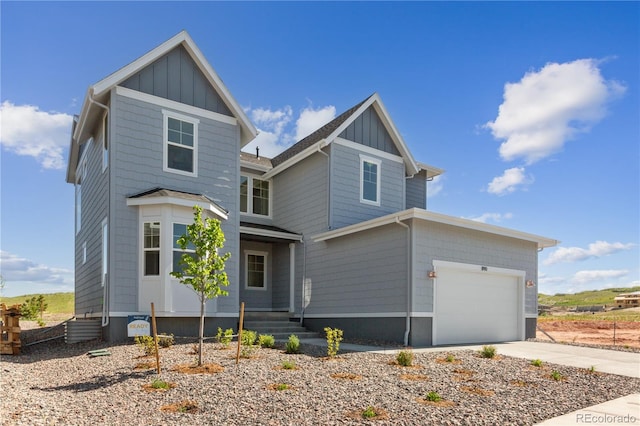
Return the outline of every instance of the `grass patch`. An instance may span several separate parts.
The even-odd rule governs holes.
[[[45,313],[68,314],[72,316],[75,309],[75,294],[71,291],[66,293],[56,293],[42,294],[48,306]],[[28,299],[39,296],[41,294],[30,294],[28,295],[9,297],[1,297],[0,302],[10,306],[23,303]]]
[[[567,306],[565,307],[576,306],[603,305],[613,305],[615,297],[622,293],[628,293],[638,291],[640,291],[640,286],[625,288],[615,288],[589,291],[585,291],[573,294],[563,294],[547,295],[540,293],[538,297],[539,304],[557,306]]]
[[[149,384],[144,384],[143,387],[145,390],[151,392],[156,391],[160,391],[160,392],[169,390],[170,389],[174,388],[177,386],[175,383],[169,382],[159,379],[155,379]]]

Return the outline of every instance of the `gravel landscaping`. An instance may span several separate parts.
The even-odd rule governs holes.
[[[303,345],[304,354],[288,355],[281,349],[258,349],[251,358],[241,358],[239,365],[235,366],[235,349],[223,349],[216,343],[205,343],[204,361],[222,366],[222,371],[205,374],[189,374],[173,370],[174,366],[194,363],[193,342],[181,342],[160,351],[163,372],[158,376],[152,366],[156,358],[142,356],[143,352],[134,344],[110,345],[99,341],[72,345],[56,342],[28,347],[21,356],[2,356],[0,383],[2,394],[0,409],[3,425],[85,425],[93,424],[126,425],[319,425],[379,424],[502,425],[510,424],[527,425],[639,391],[640,380],[550,364],[535,368],[526,360],[501,356],[496,359],[486,359],[471,351],[452,351],[456,361],[446,362],[447,352],[414,355],[413,367],[394,366],[395,354],[342,353],[335,359],[326,359],[326,348]],[[162,391],[149,389],[153,380],[160,378],[174,386]],[[424,400],[429,392],[436,392],[445,401],[438,404]],[[98,349],[107,349],[111,355],[91,358],[86,353]],[[366,419],[360,414],[369,407],[381,415]],[[283,369],[285,360],[295,364],[295,369]]]

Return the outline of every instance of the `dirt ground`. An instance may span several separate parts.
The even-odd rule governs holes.
[[[552,337],[559,342],[579,343],[603,345],[609,345],[626,346],[640,348],[640,322],[624,321],[615,321],[581,320],[560,320],[546,319],[538,322],[539,327]],[[536,337],[542,340],[551,340],[547,336],[538,329]]]

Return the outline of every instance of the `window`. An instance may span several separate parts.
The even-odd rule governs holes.
[[[106,282],[107,278],[108,268],[108,223],[106,217],[102,223],[102,286],[104,286]]]
[[[257,252],[247,251],[245,254],[245,273],[246,287],[247,289],[266,290],[267,268],[266,260],[267,258],[267,253],[263,252]]]
[[[144,254],[144,276],[156,276],[160,275],[160,222],[145,222],[144,225],[143,246]]]
[[[82,264],[85,264],[87,260],[87,245],[86,240],[82,245]]]
[[[360,185],[360,201],[363,203],[375,205],[380,205],[380,161],[361,156]]]
[[[86,160],[82,159],[76,173],[75,198],[75,204],[76,234],[80,233],[82,222],[82,182],[84,181],[86,173]],[[91,141],[91,138],[87,144],[89,145]]]
[[[109,157],[108,152],[109,143],[108,139],[109,135],[108,128],[108,114],[106,111],[103,118],[103,152],[102,171],[104,172],[108,166]]]
[[[164,117],[164,170],[186,175],[193,176],[197,176],[197,131],[199,120],[188,117],[163,111]]]
[[[246,176],[241,176],[240,189],[240,211],[244,213],[248,213],[256,215],[266,216],[270,216],[270,181],[261,180],[256,178],[250,178]]]
[[[195,247],[191,242],[187,247],[187,249],[183,251],[178,244],[177,241],[181,236],[187,234],[187,225],[183,224],[175,223],[173,225],[173,262],[172,271],[177,271],[181,269],[180,261],[183,254],[186,253],[195,253]]]

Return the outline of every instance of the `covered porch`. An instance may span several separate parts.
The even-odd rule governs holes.
[[[249,312],[294,312],[295,303],[296,259],[296,246],[302,242],[302,235],[274,226],[247,222],[240,222],[240,272],[239,276],[240,296],[240,302],[245,302],[245,310]]]

